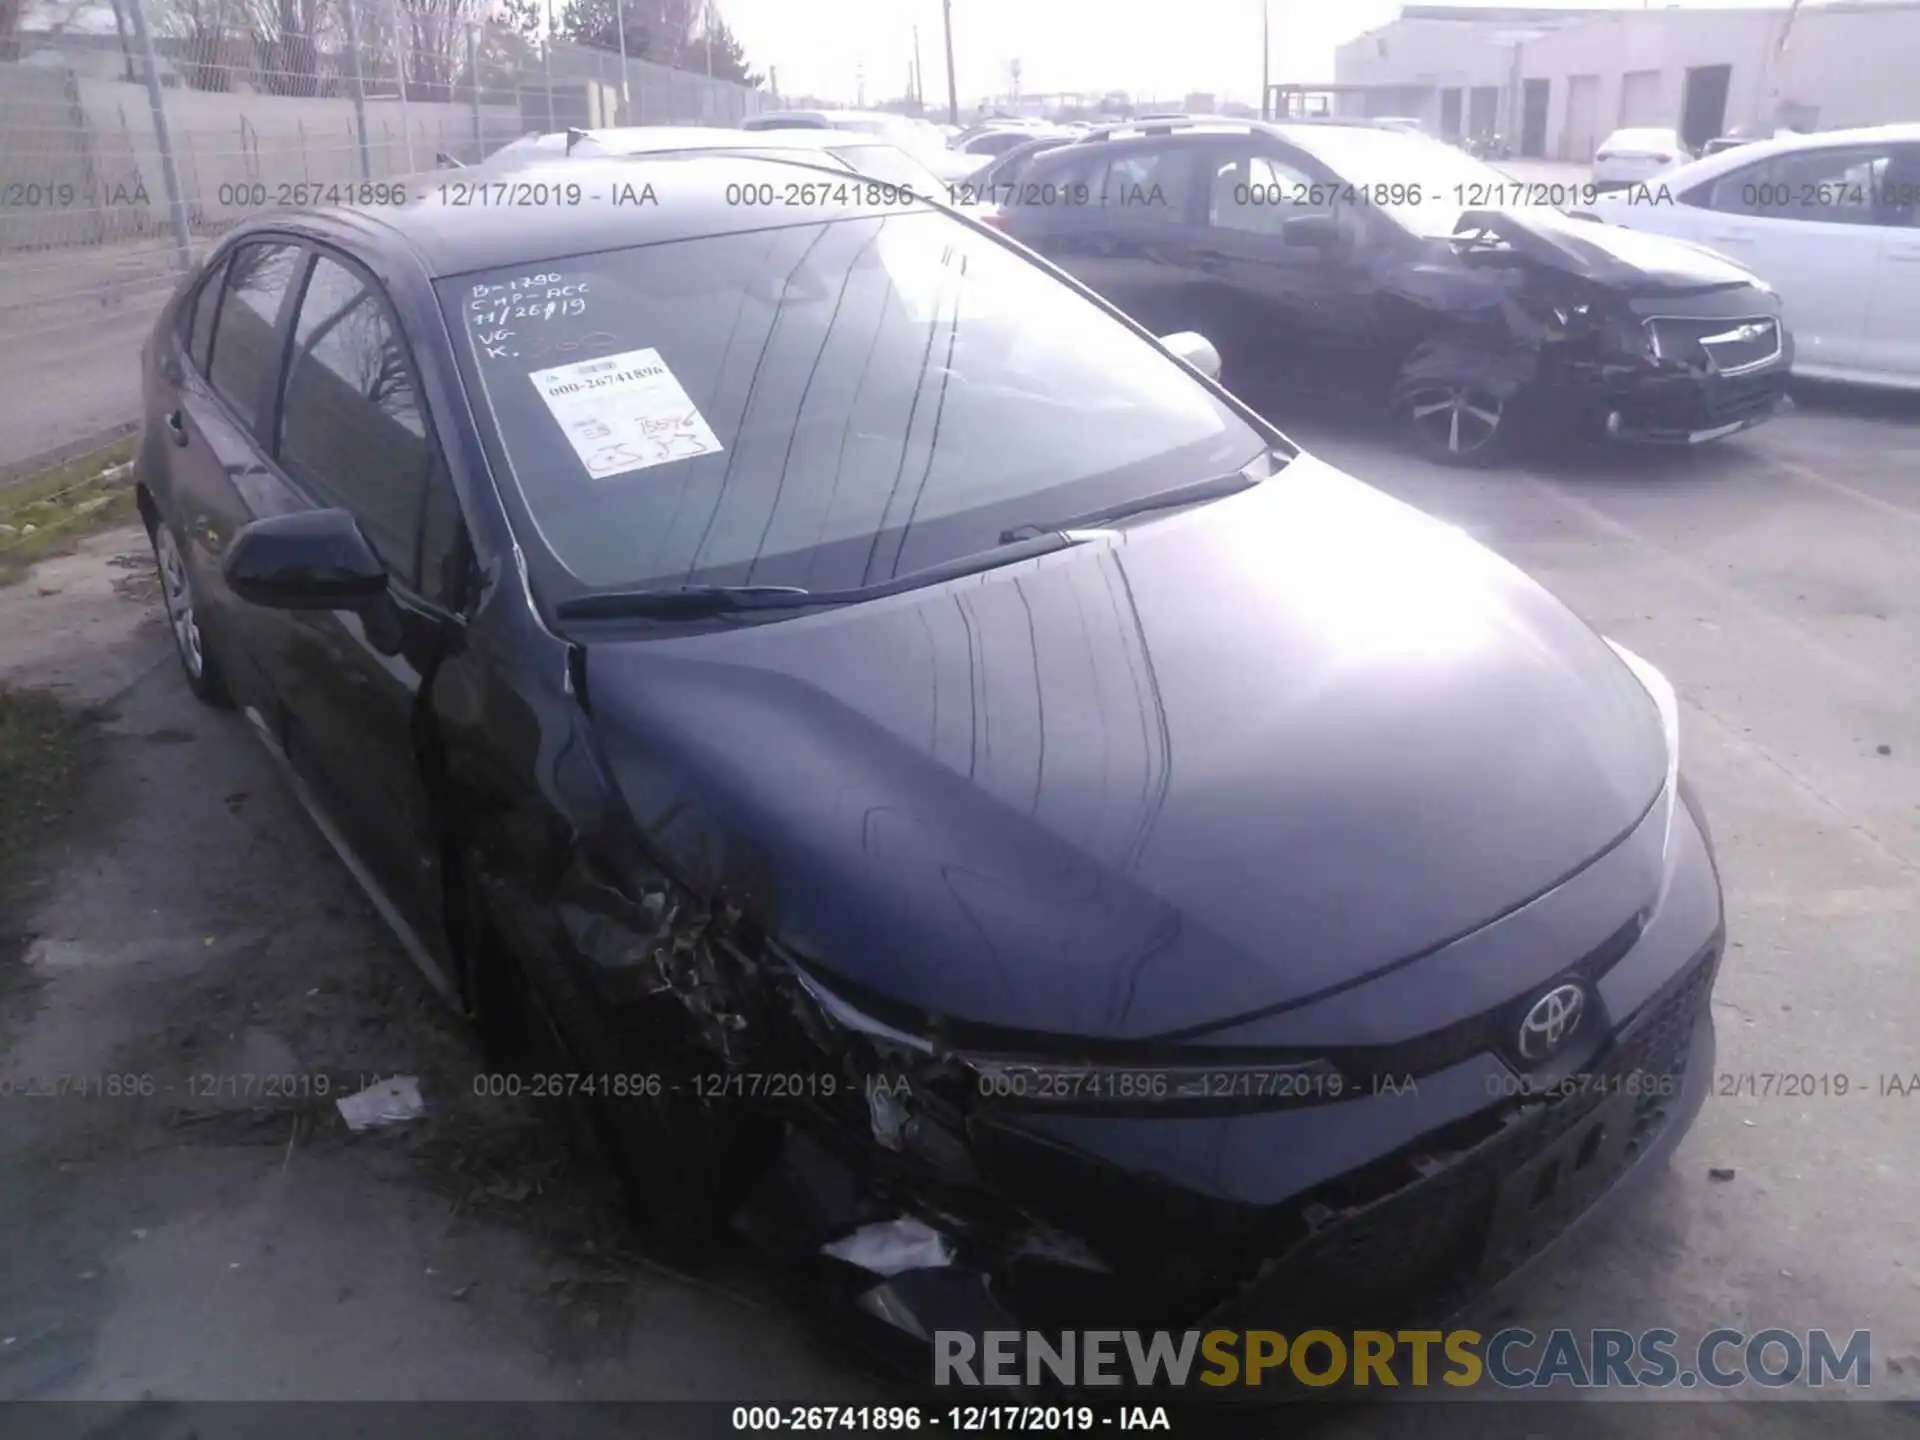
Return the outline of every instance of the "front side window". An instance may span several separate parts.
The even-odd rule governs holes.
[[[1707,208],[1725,213],[1772,220],[1861,225],[1876,224],[1893,149],[1889,146],[1810,149],[1777,155],[1738,170],[1713,183],[1707,197]]]
[[[398,330],[379,294],[346,266],[323,256],[317,260],[300,306],[282,403],[278,458],[289,474],[321,504],[343,507],[358,519],[376,553],[398,579],[411,583],[431,446],[410,362]]]
[[[232,254],[215,324],[208,373],[211,384],[249,429],[258,427],[265,380],[279,370],[276,326],[283,300],[296,275],[304,251],[297,245],[276,243],[241,244]]]
[[[1261,235],[1279,235],[1287,220],[1310,213],[1324,213],[1331,209],[1330,187],[1315,184],[1305,172],[1267,155],[1249,154],[1221,159],[1213,168],[1209,193],[1209,226]]]
[[[701,583],[853,588],[996,547],[1003,529],[1067,516],[1245,466],[1270,443],[1170,359],[1101,308],[993,238],[943,214],[913,211],[673,242],[442,281],[442,303],[477,372],[476,408],[505,457],[530,521],[573,591]]]

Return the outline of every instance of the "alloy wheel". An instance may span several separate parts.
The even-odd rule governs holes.
[[[162,523],[157,529],[154,543],[160,573],[163,603],[181,660],[190,675],[198,680],[204,673],[205,661],[201,634],[196,617],[191,580],[171,529]]]
[[[1503,399],[1481,388],[1464,384],[1424,386],[1407,397],[1406,406],[1409,420],[1427,444],[1454,457],[1466,457],[1489,448],[1500,434],[1505,415]]]

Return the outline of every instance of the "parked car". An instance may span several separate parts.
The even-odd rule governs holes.
[[[1582,435],[1687,444],[1727,435],[1765,420],[1783,406],[1793,349],[1775,295],[1740,266],[1691,246],[1638,236],[1526,201],[1533,189],[1441,142],[1364,126],[1214,123],[1084,140],[1035,158],[997,222],[1015,237],[1154,329],[1203,331],[1218,345],[1231,386],[1280,384],[1376,399],[1426,454],[1445,463],[1490,464],[1527,436],[1556,441]]]
[[[1025,139],[1023,143],[1002,154],[975,177],[952,190],[952,199],[993,206],[1013,196],[1013,187],[1037,157],[1080,139],[1079,132],[1069,130],[1043,134]]]
[[[1692,158],[1692,153],[1674,130],[1663,129],[1631,128],[1618,130],[1609,135],[1596,150],[1591,169],[1591,179],[1595,188],[1603,191],[1631,185],[1645,180],[1676,164]]]
[[[165,307],[145,347],[137,486],[186,683],[204,701],[237,704],[439,992],[471,1014],[496,1055],[527,1055],[597,1119],[656,1243],[698,1251],[725,1227],[799,1266],[876,1336],[1071,1323],[1249,1328],[1393,1324],[1477,1297],[1663,1164],[1709,1089],[1724,923],[1710,838],[1680,771],[1679,709],[1670,683],[1469,538],[1308,456],[1209,379],[1199,338],[1160,340],[991,231],[939,207],[849,199],[770,213],[728,197],[814,172],[790,157],[576,160],[521,172],[527,183],[654,186],[664,204],[463,209],[428,193],[397,209],[257,214],[229,232]],[[906,1229],[926,1263],[903,1271],[876,1252]]]
[[[1076,131],[1019,125],[992,127],[970,137],[956,142],[952,148],[964,154],[985,156],[996,159],[1037,139],[1052,137],[1064,140],[1074,139]]]
[[[927,134],[926,128],[912,118],[885,112],[841,111],[767,111],[742,120],[741,128],[754,132],[813,130],[859,133],[885,139],[910,152],[944,183],[956,183],[971,178],[991,160],[990,156],[960,154]]]
[[[807,129],[758,131],[686,126],[650,126],[568,131],[555,135],[525,137],[530,143],[520,149],[504,148],[461,179],[472,179],[532,164],[547,164],[557,157],[580,159],[703,152],[767,155],[791,153],[805,154],[886,185],[905,187],[924,198],[949,199],[950,185],[925,164],[920,157],[885,138],[861,132]]]
[[[1662,175],[1658,192],[1599,197],[1592,212],[1616,226],[1705,245],[1748,267],[1776,290],[1795,337],[1795,372],[1815,379],[1920,389],[1920,125],[1906,124],[1762,139],[1702,158]]]

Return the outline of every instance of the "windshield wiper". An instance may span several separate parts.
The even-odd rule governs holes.
[[[1019,536],[989,549],[964,555],[863,587],[818,592],[799,587],[699,585],[602,592],[561,600],[555,608],[560,619],[660,618],[693,620],[746,612],[858,603],[1037,557],[1097,539],[1109,538],[1109,531],[1059,528]]]
[[[1003,544],[1014,543],[1044,533],[1075,530],[1087,526],[1096,526],[1143,514],[1226,497],[1261,483],[1262,478],[1251,473],[1255,465],[1264,457],[1266,452],[1237,471],[1215,476],[1132,499],[1107,508],[1057,522],[1016,526],[1003,531],[1000,538]]]

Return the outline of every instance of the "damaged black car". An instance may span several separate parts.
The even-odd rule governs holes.
[[[400,209],[262,215],[238,228],[169,304],[146,347],[138,489],[186,682],[206,702],[238,707],[428,977],[502,1055],[531,1055],[588,1104],[656,1242],[691,1255],[738,1235],[780,1258],[872,1340],[1035,1326],[1385,1327],[1470,1306],[1665,1161],[1709,1085],[1723,909],[1710,836],[1680,773],[1679,707],[1669,682],[1470,538],[1313,459],[1198,371],[1194,336],[1159,339],[975,221],[912,197],[837,185],[820,204],[770,211],[731,198],[820,179],[804,162],[698,156],[570,164],[566,182],[649,185],[659,206],[470,212],[423,197]]]
[[[1774,292],[1736,263],[1687,243],[1625,231],[1567,213],[1592,199],[1584,184],[1522,181],[1430,138],[1358,126],[1170,121],[1039,155],[1015,184],[996,193],[1000,227],[1156,331],[1197,330],[1216,344],[1235,392],[1262,397],[1273,387],[1336,395],[1387,413],[1423,454],[1449,464],[1489,464],[1509,455],[1517,443],[1599,439],[1689,445],[1758,425],[1784,408],[1793,347]]]

